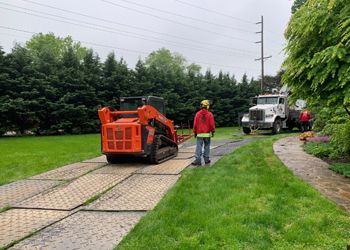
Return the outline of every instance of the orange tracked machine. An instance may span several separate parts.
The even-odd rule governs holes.
[[[98,113],[101,123],[101,146],[103,154],[105,154],[109,163],[116,163],[122,158],[135,156],[147,158],[150,163],[157,164],[176,156],[178,151],[178,144],[191,137],[191,135],[177,135],[173,121],[165,117],[165,106],[163,98],[152,96],[145,97],[124,97],[120,98],[120,110],[114,110],[107,107],[101,108]]]

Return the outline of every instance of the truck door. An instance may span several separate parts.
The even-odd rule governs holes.
[[[278,112],[279,113],[281,118],[285,118],[287,117],[287,113],[288,111],[286,107],[286,103],[285,98],[281,97],[280,96],[277,108]]]

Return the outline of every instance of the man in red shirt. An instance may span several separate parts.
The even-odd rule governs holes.
[[[204,99],[201,103],[201,110],[197,112],[194,119],[193,130],[194,134],[197,139],[196,145],[195,160],[192,164],[195,165],[201,165],[201,158],[203,145],[204,143],[204,152],[203,157],[206,165],[210,163],[209,155],[210,153],[210,140],[213,135],[214,137],[215,129],[215,123],[213,115],[209,110],[208,112],[209,106],[209,101]]]
[[[301,124],[301,130],[302,132],[309,131],[311,126],[310,125],[311,114],[310,113],[306,108],[304,111],[300,113],[299,119]]]

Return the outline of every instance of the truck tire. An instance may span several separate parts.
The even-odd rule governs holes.
[[[280,118],[276,118],[275,122],[273,123],[272,134],[279,134],[281,130],[282,126],[282,124]]]
[[[243,132],[247,135],[249,135],[251,133],[251,129],[248,127],[243,127]]]

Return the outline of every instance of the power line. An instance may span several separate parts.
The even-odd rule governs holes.
[[[151,39],[133,32],[119,30],[105,26],[86,22],[75,19],[73,19],[56,15],[50,14],[43,12],[28,9],[30,10],[29,11],[40,13],[43,13],[49,17],[39,15],[31,13],[24,11],[15,10],[4,7],[0,7],[0,9],[3,9],[34,16],[41,18],[52,20],[79,26],[82,27],[109,33],[121,34],[121,35],[150,41],[153,42],[160,43],[164,42],[172,44],[180,47],[197,51],[208,54],[214,54],[207,50],[216,51],[215,54],[220,53],[227,56],[227,52],[223,51],[197,47],[183,43],[175,42],[155,37],[151,37]],[[244,53],[238,53],[231,51],[237,56],[246,57],[252,55],[244,55]],[[86,25],[78,23],[74,23],[66,20],[72,20],[75,22],[81,22],[89,25]],[[61,20],[54,18],[49,16],[54,16],[64,19],[65,20]],[[15,6],[17,8],[24,9],[29,10],[25,8]],[[103,29],[99,28],[95,28],[97,27],[103,27]],[[5,3],[0,2],[1,5]],[[4,5],[10,5],[9,3]],[[94,25],[95,27],[90,27]],[[117,32],[114,31],[117,30]],[[16,5],[11,5],[14,6]]]
[[[104,32],[119,34],[130,37],[135,38],[146,40],[153,42],[158,42],[156,43],[164,42],[188,49],[199,51],[203,53],[213,54],[207,50],[215,51],[218,53],[222,53],[223,55],[227,55],[227,52],[220,50],[214,49],[216,50],[195,46],[189,44],[176,42],[156,37],[141,35],[137,33],[126,31],[121,30],[102,25],[100,25],[75,19],[65,17],[44,12],[29,9],[10,4],[0,2],[0,4],[8,5],[13,6],[16,8],[27,10],[38,13],[43,14],[48,16],[39,15],[23,11],[15,10],[3,7],[0,7],[0,9],[4,9],[25,14],[56,21],[70,24],[75,25],[86,28],[97,30]],[[252,56],[245,53],[239,53],[232,51],[229,53],[233,53],[237,56],[245,57],[248,56]],[[52,16],[60,18],[65,20],[61,20],[50,17]],[[74,21],[72,22],[66,20],[68,20]],[[77,22],[79,23],[72,23]]]
[[[30,37],[28,36],[22,35],[24,36],[20,35],[17,35],[9,33],[1,32],[0,34],[5,36],[9,36],[17,38],[23,38],[27,39]],[[1,44],[0,46],[1,48]]]
[[[248,68],[244,68],[236,66],[231,66],[219,64],[211,63],[204,62],[198,61],[192,61],[195,63],[199,64],[203,64],[211,66],[213,65],[214,66],[221,67],[230,68],[234,68],[243,70],[247,70],[247,69],[251,70],[255,70],[257,69]]]
[[[114,46],[103,44],[86,41],[84,41],[72,39],[72,40],[76,42],[88,44],[100,47],[111,48],[117,50],[127,51],[129,52],[148,55],[151,54],[143,51],[132,50]],[[244,68],[237,66],[229,65],[225,65],[212,63],[200,61],[195,60],[187,59],[189,61],[198,64],[203,64],[216,66],[228,68],[233,68],[247,70],[255,70],[257,69],[248,68]],[[38,34],[38,33],[26,30],[9,27],[0,25],[0,28],[3,29],[11,30],[19,32],[21,32],[33,35]]]
[[[78,40],[72,39],[75,43],[76,42],[82,43],[89,44],[102,47],[111,48],[113,49],[126,51],[139,54],[149,54],[147,53],[142,51],[126,49],[127,48],[121,48],[119,47],[106,45],[92,42]],[[0,28],[4,29],[11,30],[19,32],[21,32],[33,35],[39,34],[38,33],[21,29],[14,28],[0,25]]]
[[[149,9],[168,14],[175,16],[192,20],[208,24],[233,30],[236,30],[252,34],[254,33],[250,30],[248,30],[240,28],[232,27],[227,25],[211,22],[205,20],[192,17],[183,15],[165,10],[160,9],[145,5],[137,3],[132,1],[126,0],[117,0],[138,6]]]
[[[115,21],[106,19],[84,14],[82,13],[64,9],[49,5],[40,3],[34,1],[28,0],[20,0],[22,1],[41,6],[57,10],[68,13],[85,17],[96,20],[102,21],[107,23],[111,23],[132,28],[156,34],[163,35],[175,38],[177,39],[189,41],[198,44],[205,44],[209,46],[220,47],[230,50],[235,50],[235,51],[251,53],[255,53],[255,52],[247,50],[243,50],[235,48],[223,46],[224,45],[219,45],[202,41],[200,41],[194,40],[179,36],[176,36],[171,34],[163,33],[148,29],[142,28],[135,26],[127,24],[116,22]]]
[[[223,34],[224,33],[215,32],[196,26],[180,22],[170,19],[153,14],[139,10],[121,5],[107,0],[100,0],[103,2],[108,3],[115,6],[129,10],[146,15],[151,16],[158,19],[165,20],[169,22],[175,23],[184,26],[189,27],[194,29],[203,31],[209,33],[217,35],[231,39],[236,40],[238,40],[246,42],[254,42],[252,41],[240,38],[227,35]]]
[[[235,17],[221,12],[206,8],[196,5],[180,0],[175,0],[175,1],[185,5],[190,6],[194,8],[200,9],[209,12],[214,13],[218,15],[233,19],[239,21],[250,24],[254,25],[256,23],[251,21],[250,21],[240,18]],[[267,29],[268,32],[277,35],[281,35],[271,30]]]
[[[246,23],[252,24],[256,24],[255,23],[250,21],[235,17],[221,12],[206,8],[196,5],[183,1],[179,0],[175,0],[175,1],[180,3],[183,4],[190,6],[194,8],[200,9],[209,12],[214,13],[218,15],[224,16],[232,19]]]

